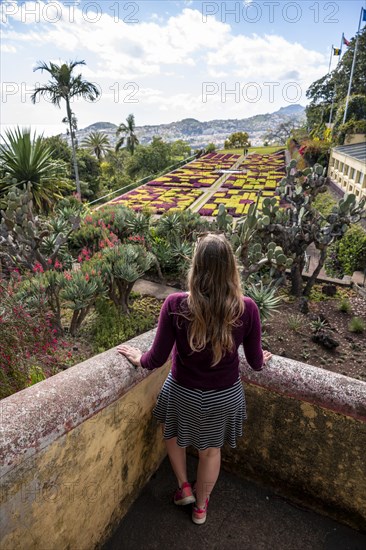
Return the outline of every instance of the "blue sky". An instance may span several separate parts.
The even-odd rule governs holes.
[[[59,0],[19,1],[1,1],[2,31],[1,53],[2,87],[1,110],[2,128],[15,125],[28,126],[47,135],[63,132],[64,105],[60,110],[41,99],[35,106],[30,103],[30,96],[35,83],[45,83],[47,75],[32,71],[38,60],[61,62],[73,59],[86,60],[87,66],[81,67],[82,75],[100,86],[101,96],[97,102],[75,101],[72,105],[81,128],[100,120],[118,123],[134,112],[137,125],[170,122],[189,117],[205,120],[224,118],[240,118],[273,111],[293,103],[306,104],[305,92],[309,85],[327,72],[332,44],[339,48],[342,31],[349,40],[357,30],[361,7],[366,8],[365,0],[318,1],[248,0],[219,2],[213,1],[118,1],[114,0],[90,1]],[[338,59],[333,57],[333,68]]]

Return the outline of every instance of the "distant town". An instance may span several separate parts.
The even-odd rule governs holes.
[[[201,122],[193,118],[189,118],[167,124],[136,126],[136,134],[141,144],[149,144],[153,137],[157,136],[168,142],[183,140],[189,143],[192,149],[198,149],[206,147],[208,143],[212,143],[218,148],[223,147],[225,140],[232,132],[243,131],[248,133],[252,146],[262,145],[266,134],[279,124],[286,121],[292,120],[299,125],[305,121],[305,107],[296,104],[284,107],[273,113],[262,114],[243,119],[214,120],[205,122]],[[79,143],[91,132],[99,131],[107,134],[111,145],[114,146],[116,142],[116,133],[117,125],[109,122],[98,122],[76,131],[76,136]]]

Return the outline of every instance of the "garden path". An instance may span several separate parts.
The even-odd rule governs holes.
[[[193,203],[190,205],[189,209],[194,212],[198,212],[202,206],[208,202],[210,198],[214,195],[214,193],[218,191],[228,178],[232,174],[226,173],[221,176],[212,186],[203,190],[203,194]],[[230,170],[235,170],[244,159],[244,154],[230,167]]]

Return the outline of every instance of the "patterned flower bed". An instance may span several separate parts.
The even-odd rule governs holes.
[[[250,204],[257,201],[259,190],[262,194],[257,205],[260,211],[264,197],[275,197],[279,203],[279,198],[275,193],[276,187],[285,174],[285,160],[284,153],[276,155],[266,155],[252,154],[241,163],[237,170],[247,170],[243,173],[233,174],[229,176],[219,191],[217,191],[199,211],[200,215],[215,216],[218,212],[218,207],[220,203],[225,205],[230,215],[237,216],[241,216],[247,214]]]
[[[183,210],[191,206],[200,195],[204,192],[204,188],[210,188],[222,175],[219,170],[230,170],[238,159],[239,155],[228,153],[210,153],[184,166],[151,181],[140,187],[112,200],[111,204],[123,204],[137,210],[148,207],[160,214],[166,211]],[[228,212],[234,216],[241,216],[246,214],[251,203],[257,201],[259,190],[263,193],[259,200],[259,210],[264,198],[276,196],[277,202],[280,198],[275,195],[275,190],[279,182],[285,174],[285,157],[283,153],[266,155],[254,154],[249,155],[239,166],[244,172],[230,174],[220,189],[211,196],[198,212],[204,216],[216,216],[220,202],[226,205]]]
[[[247,214],[250,204],[257,201],[258,197],[258,193],[254,191],[244,191],[240,189],[227,189],[216,192],[209,200],[199,211],[200,214],[204,216],[217,216],[219,204],[224,204],[229,214],[236,217]],[[262,195],[259,199],[258,209],[261,210],[262,203],[264,198],[268,197],[273,198],[274,196],[279,203],[279,197],[275,195],[273,191],[263,191]]]
[[[184,210],[188,207],[202,194],[202,190],[196,189],[182,188],[182,189],[144,185],[129,192],[111,201],[110,204],[122,204],[137,211],[147,208],[153,209],[156,213],[160,214],[166,211]]]
[[[233,154],[226,154],[210,153],[186,165],[151,181],[146,184],[152,186],[183,187],[195,187],[193,188],[209,187],[215,183],[222,175],[216,171],[230,169],[240,156]]]

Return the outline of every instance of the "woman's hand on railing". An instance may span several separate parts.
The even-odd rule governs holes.
[[[142,355],[142,352],[137,348],[135,348],[131,346],[123,344],[122,344],[118,346],[117,347],[117,352],[125,356],[131,363],[137,367],[141,367],[141,364],[140,359]]]

